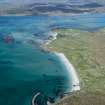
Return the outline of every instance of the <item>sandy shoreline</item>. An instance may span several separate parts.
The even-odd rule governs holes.
[[[75,70],[73,66],[66,57],[63,53],[59,53],[55,52],[55,56],[56,54],[60,59],[61,61],[64,65],[69,74],[72,81],[71,80],[72,84],[69,85],[73,85],[72,86],[71,92],[80,90],[80,86],[79,79]]]
[[[71,80],[72,84],[71,83],[72,87],[71,92],[80,90],[80,86],[79,79],[76,72],[75,68],[73,66],[66,57],[63,53],[54,52],[54,54],[58,56],[60,58],[61,62],[63,62],[64,65],[69,74],[72,81]],[[51,35],[53,35],[53,39],[48,42],[47,44],[48,44],[54,40],[58,39],[57,38],[58,33],[56,32],[53,33],[52,31]]]
[[[54,52],[55,55],[59,57],[60,61],[64,64],[65,68],[68,72],[71,80],[70,85],[72,85],[72,89],[71,87],[70,92],[72,92],[80,90],[80,86],[79,79],[75,70],[73,66],[66,57],[63,53]],[[54,32],[56,33],[51,32],[50,35],[51,33],[52,39],[47,41],[46,44],[47,45],[51,43],[52,41],[57,39],[57,37],[58,33]],[[32,105],[37,105],[34,103],[36,99],[40,94],[40,92],[36,94],[35,94],[33,98],[32,99]],[[48,101],[47,101],[47,105],[53,105]]]

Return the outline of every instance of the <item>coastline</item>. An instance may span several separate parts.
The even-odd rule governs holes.
[[[65,53],[53,52],[53,54],[55,54],[60,60],[64,65],[66,70],[68,71],[71,81],[70,83],[71,87],[69,93],[66,94],[68,94],[72,92],[79,91],[80,90],[80,86],[79,79],[77,75],[76,71],[72,64],[71,64],[67,58],[64,54]],[[56,32],[50,32],[49,38],[50,36],[51,38],[52,39],[48,39],[45,43],[45,46],[49,45],[52,41],[56,40],[57,38],[58,33]],[[40,95],[40,92],[39,92],[33,96],[32,101],[32,105],[36,105],[35,102],[36,98]],[[52,104],[48,101],[47,100],[47,105],[55,105],[53,104]]]
[[[53,31],[49,32],[49,36],[47,42],[46,40],[45,45],[47,45],[51,43],[53,41],[57,39],[57,37],[58,33],[56,32],[51,32]]]
[[[78,73],[81,86],[81,91],[71,92],[70,96],[69,94],[61,100],[54,105],[60,105],[64,104],[71,105],[91,105],[89,104],[96,105],[104,105],[105,103],[105,91],[104,93],[105,88],[104,86],[105,80],[104,82],[105,75],[104,77],[105,71],[105,54],[105,43],[105,28],[101,28],[101,29],[94,31],[95,32],[84,31],[76,29],[59,29],[54,31],[58,33],[58,39],[52,42],[47,46],[46,47],[48,50],[49,51],[63,52],[66,57],[67,55],[68,60],[71,61],[76,69],[77,74]]]
[[[77,75],[76,71],[72,64],[71,64],[67,58],[64,54],[65,53],[54,52],[55,55],[58,56],[62,63],[64,64],[65,68],[68,72],[72,81],[71,80],[72,84],[70,82],[70,85],[72,85],[72,89],[71,87],[70,92],[79,91],[80,90],[80,86],[79,79]],[[45,45],[47,46],[48,45],[53,41],[57,39],[57,37],[58,33],[56,32],[50,32],[51,35],[49,36],[52,36],[52,39],[47,42],[46,43]]]
[[[62,53],[59,53],[55,52],[55,56],[56,54],[60,59],[61,61],[64,65],[69,74],[72,81],[71,80],[72,84],[69,85],[72,85],[71,92],[77,91],[80,90],[80,86],[79,79],[77,75],[76,71],[73,66],[69,61],[66,56]]]

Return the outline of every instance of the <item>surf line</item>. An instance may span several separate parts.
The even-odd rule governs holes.
[[[42,93],[39,92],[33,96],[32,101],[32,105],[39,105],[35,102],[37,97]],[[47,101],[47,105],[53,105],[48,101]]]
[[[79,91],[80,90],[80,86],[79,79],[77,75],[76,71],[73,66],[66,57],[63,53],[60,53],[54,52],[56,56],[58,56],[63,64],[64,64],[65,68],[68,72],[72,81],[70,82],[72,82],[71,86],[72,84],[71,92],[75,91]]]
[[[39,92],[33,96],[32,101],[32,105],[37,105],[37,103],[35,103],[36,98],[40,95],[40,92]]]

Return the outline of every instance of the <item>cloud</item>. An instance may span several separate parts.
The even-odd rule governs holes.
[[[96,2],[100,4],[105,4],[105,0],[0,0],[0,3],[1,5],[7,3],[19,5],[26,4],[39,3],[65,3],[78,4],[83,4],[87,3],[91,2],[89,3],[94,2]]]
[[[94,2],[101,4],[105,4],[105,0],[68,0],[69,3],[78,4],[84,4]]]
[[[0,0],[0,3],[8,3],[6,2],[11,3],[15,3],[13,4],[18,3],[18,4],[25,3],[63,3],[69,1],[67,0]]]

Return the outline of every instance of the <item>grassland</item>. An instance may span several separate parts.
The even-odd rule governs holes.
[[[47,49],[51,51],[55,51],[64,53],[66,56],[74,66],[79,77],[80,81],[81,91],[74,93],[62,100],[61,102],[57,103],[57,105],[105,105],[105,29],[98,30],[94,32],[83,31],[72,29],[61,29],[57,30],[53,30],[58,33],[57,40],[55,40],[47,46]]]

